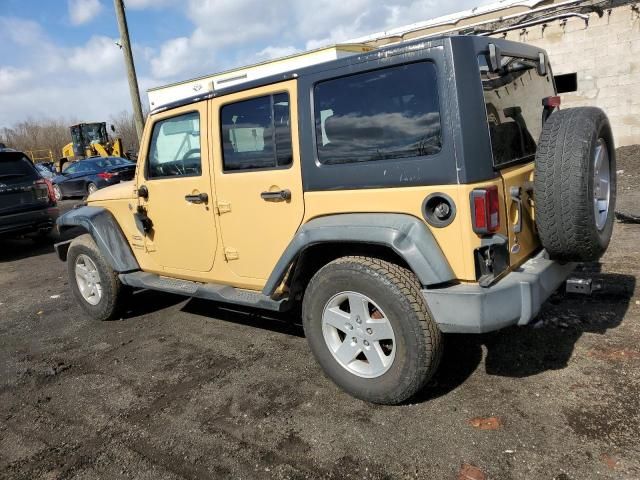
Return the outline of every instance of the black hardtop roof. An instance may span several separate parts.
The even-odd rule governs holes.
[[[231,86],[211,92],[196,95],[165,104],[152,110],[150,115],[205,100],[275,83],[325,71],[345,67],[386,57],[429,48],[442,45],[444,39],[455,37],[446,35],[440,35],[432,37],[414,40],[377,48],[370,51],[352,55],[342,58],[276,74]],[[470,39],[474,36],[454,36]]]
[[[500,47],[505,55],[522,55],[529,58],[537,58],[539,53],[545,53],[544,49],[528,44],[481,35],[449,35],[443,34],[384,46],[370,51],[352,55],[342,58],[276,74],[209,92],[192,96],[162,105],[150,112],[151,115],[212,98],[219,97],[250,89],[332,70],[343,69],[346,75],[350,66],[383,59],[387,57],[411,53],[444,45],[446,41],[469,45],[476,49],[484,49],[488,43],[493,43]]]

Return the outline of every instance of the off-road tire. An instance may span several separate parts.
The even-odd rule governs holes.
[[[351,256],[339,258],[327,264],[314,275],[306,289],[303,300],[302,317],[304,331],[313,354],[327,376],[346,392],[362,400],[380,404],[399,404],[410,398],[423,388],[437,370],[442,353],[442,334],[430,316],[421,291],[421,285],[412,272],[400,266],[377,258]],[[396,352],[393,362],[387,371],[377,378],[363,378],[348,371],[335,360],[324,339],[322,329],[322,313],[329,299],[341,291],[349,291],[361,293],[373,300],[385,313],[394,331],[396,339]]]
[[[108,263],[89,234],[84,234],[75,238],[70,245],[67,255],[67,263],[70,287],[75,298],[80,305],[93,319],[102,321],[116,318],[121,311],[125,300],[130,289],[121,283],[117,274]],[[81,254],[87,255],[95,264],[100,277],[102,288],[102,297],[97,305],[92,305],[82,296],[76,280],[75,271],[76,259]]]
[[[609,243],[613,227],[616,190],[616,167],[614,143],[608,118],[602,110],[590,106],[556,111],[545,122],[536,153],[534,189],[536,222],[541,242],[551,258],[560,261],[595,261],[604,253]],[[609,158],[610,193],[607,217],[602,230],[597,229],[593,203],[594,153],[600,138],[605,141]]]

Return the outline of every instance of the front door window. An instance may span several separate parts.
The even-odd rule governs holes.
[[[159,121],[154,126],[149,154],[147,178],[155,178],[185,176],[198,176],[202,174],[200,136],[200,121],[198,112],[192,112]]]

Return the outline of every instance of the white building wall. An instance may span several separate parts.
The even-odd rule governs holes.
[[[616,146],[640,144],[640,14],[628,4],[611,10],[600,17],[595,13],[590,14],[588,26],[579,18],[569,19],[564,26],[558,21],[550,21],[547,27],[537,26],[508,32],[506,39],[529,43],[543,48],[548,52],[554,75],[577,72],[578,92],[562,95],[562,106],[566,108],[578,106],[598,106],[606,112],[612,124]]]

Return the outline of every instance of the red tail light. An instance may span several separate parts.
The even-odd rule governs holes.
[[[471,193],[471,205],[473,229],[475,233],[483,235],[493,233],[499,230],[500,226],[499,203],[498,189],[495,185],[481,189],[474,189]]]
[[[543,98],[543,107],[551,109],[555,108],[560,107],[561,103],[561,97],[559,96],[551,96]]]
[[[49,200],[51,204],[55,205],[57,203],[56,200],[52,182],[48,179],[39,179],[34,182],[39,189],[43,191],[43,196],[42,194],[43,200],[45,196],[44,192],[46,189],[46,196]]]
[[[107,172],[102,172],[97,174],[98,177],[103,179],[108,180],[114,177],[115,175],[115,174]]]

